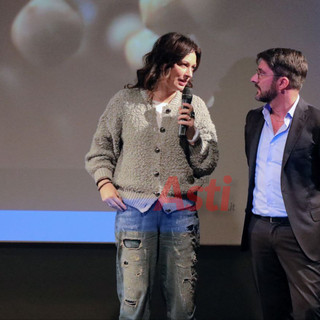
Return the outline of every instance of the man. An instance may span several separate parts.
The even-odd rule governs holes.
[[[255,278],[261,302],[264,319],[320,319],[320,109],[306,103],[298,94],[306,77],[308,66],[305,58],[301,52],[291,49],[277,48],[267,50],[257,55],[258,69],[251,79],[257,89],[256,100],[266,102],[265,106],[250,111],[247,116],[245,130],[245,147],[249,171],[249,181],[248,196],[242,244],[242,248],[250,248]]]

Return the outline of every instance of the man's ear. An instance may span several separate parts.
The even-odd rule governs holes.
[[[278,84],[280,92],[281,91],[288,89],[290,89],[290,80],[286,77],[283,76],[278,79]]]

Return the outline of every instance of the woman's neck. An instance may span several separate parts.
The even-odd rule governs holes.
[[[172,100],[176,93],[176,91],[171,91],[165,90],[162,88],[157,88],[156,90],[151,93],[149,93],[149,96],[151,96],[153,101],[154,100],[160,102],[164,102],[168,103]]]

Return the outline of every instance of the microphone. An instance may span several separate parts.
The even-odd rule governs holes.
[[[190,104],[192,100],[192,89],[189,87],[185,87],[182,93],[182,104],[184,103],[188,103]],[[185,125],[181,125],[180,123],[179,128],[179,137],[185,137],[186,135],[187,126]],[[186,107],[182,106],[183,108],[187,109]]]

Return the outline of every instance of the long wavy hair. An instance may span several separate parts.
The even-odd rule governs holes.
[[[152,92],[156,89],[158,81],[161,77],[168,75],[173,65],[179,62],[187,55],[193,52],[196,54],[197,65],[195,71],[199,66],[201,58],[201,50],[195,42],[188,37],[176,32],[171,32],[160,37],[153,46],[152,50],[143,57],[144,64],[142,68],[137,70],[137,82],[133,85],[128,83],[125,87],[130,89],[135,88],[140,88]],[[188,80],[187,86],[192,88],[192,82]]]

